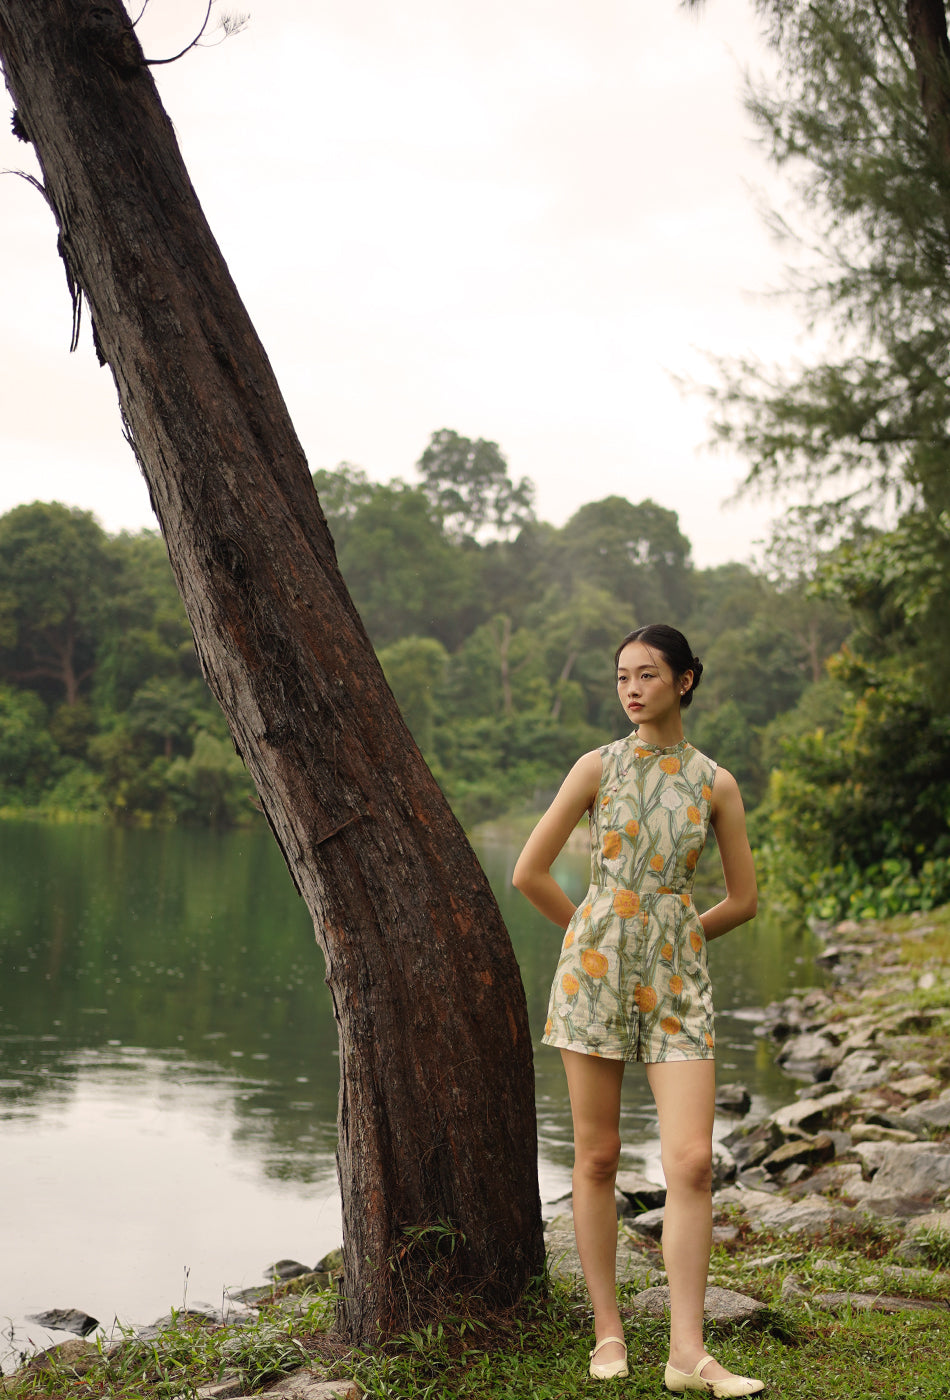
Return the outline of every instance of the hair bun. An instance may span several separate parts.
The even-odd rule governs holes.
[[[693,656],[691,668],[693,672],[693,678],[691,690],[695,690],[699,685],[703,672],[703,664],[700,658]]]

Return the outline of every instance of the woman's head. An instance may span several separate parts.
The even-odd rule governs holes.
[[[619,663],[624,649],[632,643],[640,643],[666,663],[672,672],[674,681],[678,682],[687,672],[691,672],[691,680],[680,701],[681,707],[686,708],[691,703],[694,691],[699,685],[703,670],[703,664],[692,652],[685,636],[678,630],[665,624],[648,624],[627,635],[617,648],[615,655],[615,668]]]

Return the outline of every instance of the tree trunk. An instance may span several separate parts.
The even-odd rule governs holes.
[[[0,0],[0,58],[16,108],[15,130],[36,147],[71,284],[90,309],[97,352],[114,374],[128,437],[148,483],[208,683],[220,702],[296,884],[313,915],[339,1027],[341,1062],[338,1161],[344,1209],[344,1324],[352,1340],[367,1344],[439,1309],[426,1283],[435,1254],[448,1291],[480,1292],[490,1303],[511,1303],[543,1265],[531,1048],[523,989],[506,930],[476,859],[405,727],[338,571],[333,545],[276,381],[199,206],[131,24],[117,0]]]
[[[944,166],[950,170],[950,39],[944,0],[905,0],[908,35],[917,73],[922,107],[931,141]]]

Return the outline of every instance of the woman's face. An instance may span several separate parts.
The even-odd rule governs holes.
[[[617,670],[617,688],[620,701],[632,724],[661,723],[673,713],[679,711],[682,686],[688,686],[689,673],[680,678],[675,677],[671,666],[656,649],[639,642],[630,642],[619,655]]]

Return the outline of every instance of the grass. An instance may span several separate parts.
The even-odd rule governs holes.
[[[327,1377],[352,1377],[372,1400],[564,1400],[608,1394],[629,1399],[662,1395],[667,1324],[632,1310],[633,1288],[620,1291],[629,1344],[630,1378],[615,1386],[589,1380],[586,1370],[592,1335],[586,1296],[557,1281],[536,1289],[511,1313],[478,1319],[451,1315],[369,1352],[353,1352],[332,1340],[335,1295],[331,1290],[299,1297],[300,1315],[284,1312],[288,1300],[275,1295],[252,1326],[222,1329],[181,1315],[161,1338],[145,1343],[127,1337],[111,1355],[102,1352],[82,1374],[62,1365],[24,1377],[12,1394],[16,1397],[49,1396],[81,1400],[107,1396],[119,1400],[182,1400],[225,1373],[239,1373],[249,1394],[302,1365],[319,1363]],[[872,1221],[867,1226],[812,1240],[744,1238],[713,1250],[711,1280],[756,1297],[767,1306],[758,1323],[709,1328],[706,1343],[722,1362],[740,1373],[758,1375],[767,1382],[770,1400],[864,1400],[880,1397],[944,1400],[950,1392],[950,1305],[946,1278],[933,1273],[950,1261],[950,1236],[931,1231],[920,1237],[926,1253],[914,1275],[881,1273],[890,1265],[903,1265],[895,1251],[901,1237]],[[812,1295],[826,1291],[879,1292],[930,1301],[932,1309],[895,1315],[850,1309],[831,1315],[816,1304]],[[806,1294],[783,1299],[783,1283],[792,1273]],[[764,1266],[756,1262],[773,1253],[783,1259]]]

